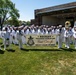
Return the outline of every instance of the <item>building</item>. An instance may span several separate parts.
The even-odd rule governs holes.
[[[30,21],[31,25],[35,24],[35,19],[31,19],[31,23]]]
[[[70,3],[59,5],[46,8],[38,9],[37,9],[33,12],[35,12],[35,24],[38,25],[45,25],[43,24],[48,25],[55,25],[62,24],[64,26],[65,25],[65,21],[70,21],[71,23],[72,28],[74,24],[74,22],[76,19],[76,2],[71,2],[73,3]]]

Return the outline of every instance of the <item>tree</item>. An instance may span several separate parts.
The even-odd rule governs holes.
[[[27,20],[26,25],[30,25],[31,23],[32,22],[28,21]]]
[[[13,18],[11,19],[18,21],[16,20],[20,17],[19,12],[20,11],[15,8],[15,4],[10,0],[0,0],[0,21],[1,29],[2,31],[2,27],[4,23],[4,22],[10,18]]]
[[[19,26],[20,24],[19,25],[19,20],[15,19],[10,19],[6,21],[5,20],[4,24],[14,25],[15,26]]]

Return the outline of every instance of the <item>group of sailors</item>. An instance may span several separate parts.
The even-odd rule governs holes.
[[[54,26],[42,25],[40,26],[36,25],[38,26],[33,25],[29,26],[25,26],[23,25],[18,27],[10,26],[8,26],[10,25],[3,27],[2,31],[0,31],[0,36],[3,40],[4,48],[5,51],[6,49],[7,45],[6,47],[7,43],[8,42],[10,49],[11,47],[11,45],[12,43],[16,45],[18,44],[20,49],[24,48],[23,47],[23,44],[26,44],[26,36],[30,34],[38,35],[41,34],[42,35],[47,34],[52,35],[53,34],[58,35],[56,37],[56,41],[58,44],[58,48],[62,48],[63,43],[65,43],[65,47],[69,49],[70,48],[70,44],[73,43],[75,47],[76,50],[76,21],[75,21],[73,29],[71,26],[70,28],[70,23],[68,20],[65,24],[65,27],[62,27],[62,25]]]

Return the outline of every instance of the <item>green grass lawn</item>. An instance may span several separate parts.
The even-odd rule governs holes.
[[[69,49],[69,50],[65,48],[63,49],[55,49],[58,47],[33,47],[25,46],[24,44],[24,50],[20,50],[18,46],[12,45],[12,49],[14,50],[10,50],[7,48],[8,49],[4,52],[5,51],[0,51],[0,75],[76,75],[76,51],[73,49]],[[73,47],[71,44],[71,48]],[[64,48],[64,45],[63,46]]]

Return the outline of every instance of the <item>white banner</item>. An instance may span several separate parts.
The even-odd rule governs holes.
[[[32,46],[55,46],[56,44],[56,35],[26,35],[26,41],[27,45]]]

